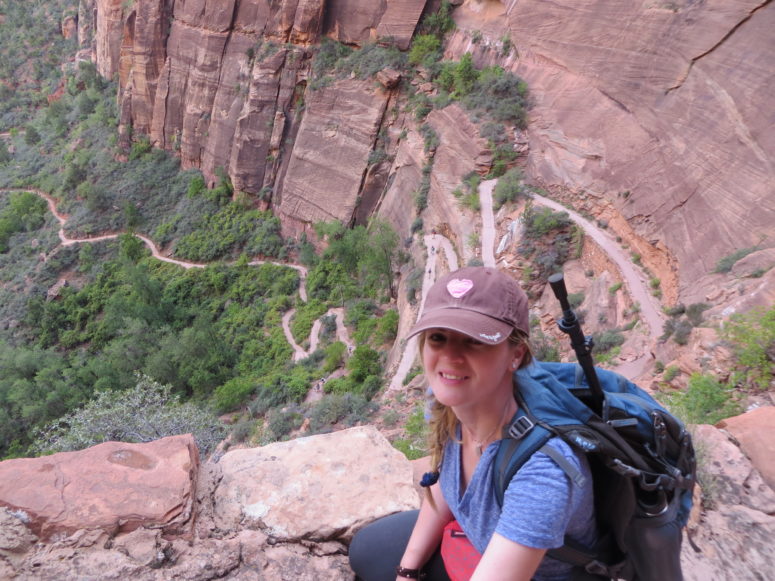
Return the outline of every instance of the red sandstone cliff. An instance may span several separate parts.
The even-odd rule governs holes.
[[[720,257],[771,239],[775,231],[775,172],[773,168],[775,109],[768,97],[774,74],[775,7],[767,1],[645,3],[637,5],[606,0],[573,0],[563,3],[504,0],[465,0],[453,13],[458,26],[446,49],[450,58],[471,51],[478,63],[497,63],[528,80],[534,105],[529,124],[528,176],[537,183],[569,198],[575,206],[605,219],[662,282],[667,301],[699,302],[718,288],[721,282],[711,273]],[[92,21],[94,54],[102,74],[120,76],[121,131],[149,134],[155,145],[178,151],[184,167],[200,167],[211,184],[219,167],[227,171],[237,190],[269,200],[288,234],[297,234],[319,219],[362,220],[374,207],[406,234],[413,220],[410,209],[425,158],[414,122],[399,113],[385,115],[396,90],[347,80],[314,93],[308,87],[312,45],[325,36],[356,46],[387,35],[406,48],[427,3],[392,0],[357,2],[350,0],[258,1],[82,0],[81,27]],[[461,175],[483,161],[474,128],[457,137],[464,124],[446,130],[455,162],[434,164],[429,200],[444,200]],[[458,210],[439,202],[431,208],[433,223],[448,224],[462,252],[465,231]],[[368,155],[382,129],[389,136],[388,147],[396,157],[392,167],[368,167]],[[760,289],[733,304],[734,311],[772,300],[772,269]],[[441,111],[439,120],[458,114]]]

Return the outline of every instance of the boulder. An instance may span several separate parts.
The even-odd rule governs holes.
[[[729,432],[739,444],[743,451],[762,476],[764,480],[771,488],[775,489],[775,406],[763,406],[737,416],[721,421],[718,426]]]
[[[65,452],[38,458],[13,459],[0,462],[0,504],[25,520],[28,527],[34,534],[45,540],[82,529],[98,529],[110,532],[130,531],[142,526],[152,525],[170,532],[183,532],[189,524],[199,463],[198,451],[191,435],[180,435],[142,444],[108,442],[78,452]]]
[[[408,460],[399,452],[372,426],[363,426],[328,434],[275,443],[259,448],[228,451],[220,460],[221,480],[214,495],[216,525],[223,529],[258,529],[276,539],[348,540],[357,529],[376,518],[419,507],[419,499],[412,482],[412,468]]]
[[[711,426],[699,425],[693,431],[698,458],[698,476],[703,492],[703,502],[711,506],[728,505],[743,505],[766,514],[775,514],[775,489],[770,487],[750,460],[723,431]]]
[[[694,428],[695,447],[698,453],[698,476],[702,491],[702,504],[696,503],[683,545],[681,558],[685,581],[730,580],[760,581],[771,577],[771,573],[775,568],[775,549],[772,544],[775,533],[775,493],[764,481],[748,459],[722,431],[710,425],[701,425]]]

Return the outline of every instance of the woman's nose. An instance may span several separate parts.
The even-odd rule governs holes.
[[[462,359],[464,351],[464,346],[463,341],[447,340],[444,345],[442,355],[448,359],[453,360],[457,360]]]

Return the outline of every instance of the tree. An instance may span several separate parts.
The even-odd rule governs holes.
[[[373,220],[369,226],[369,233],[368,244],[359,264],[359,272],[367,288],[387,288],[391,298],[395,298],[397,293],[395,282],[395,274],[398,269],[399,255],[399,236],[387,222],[380,220]]]

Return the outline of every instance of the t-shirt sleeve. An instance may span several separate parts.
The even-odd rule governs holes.
[[[502,512],[495,531],[504,537],[525,546],[543,549],[557,548],[563,545],[565,532],[573,511],[572,502],[571,482],[563,470],[548,456],[541,452],[536,452],[531,457],[514,476],[505,492]],[[575,466],[579,466],[578,460],[569,447],[564,442],[553,440],[548,444],[557,449]]]

